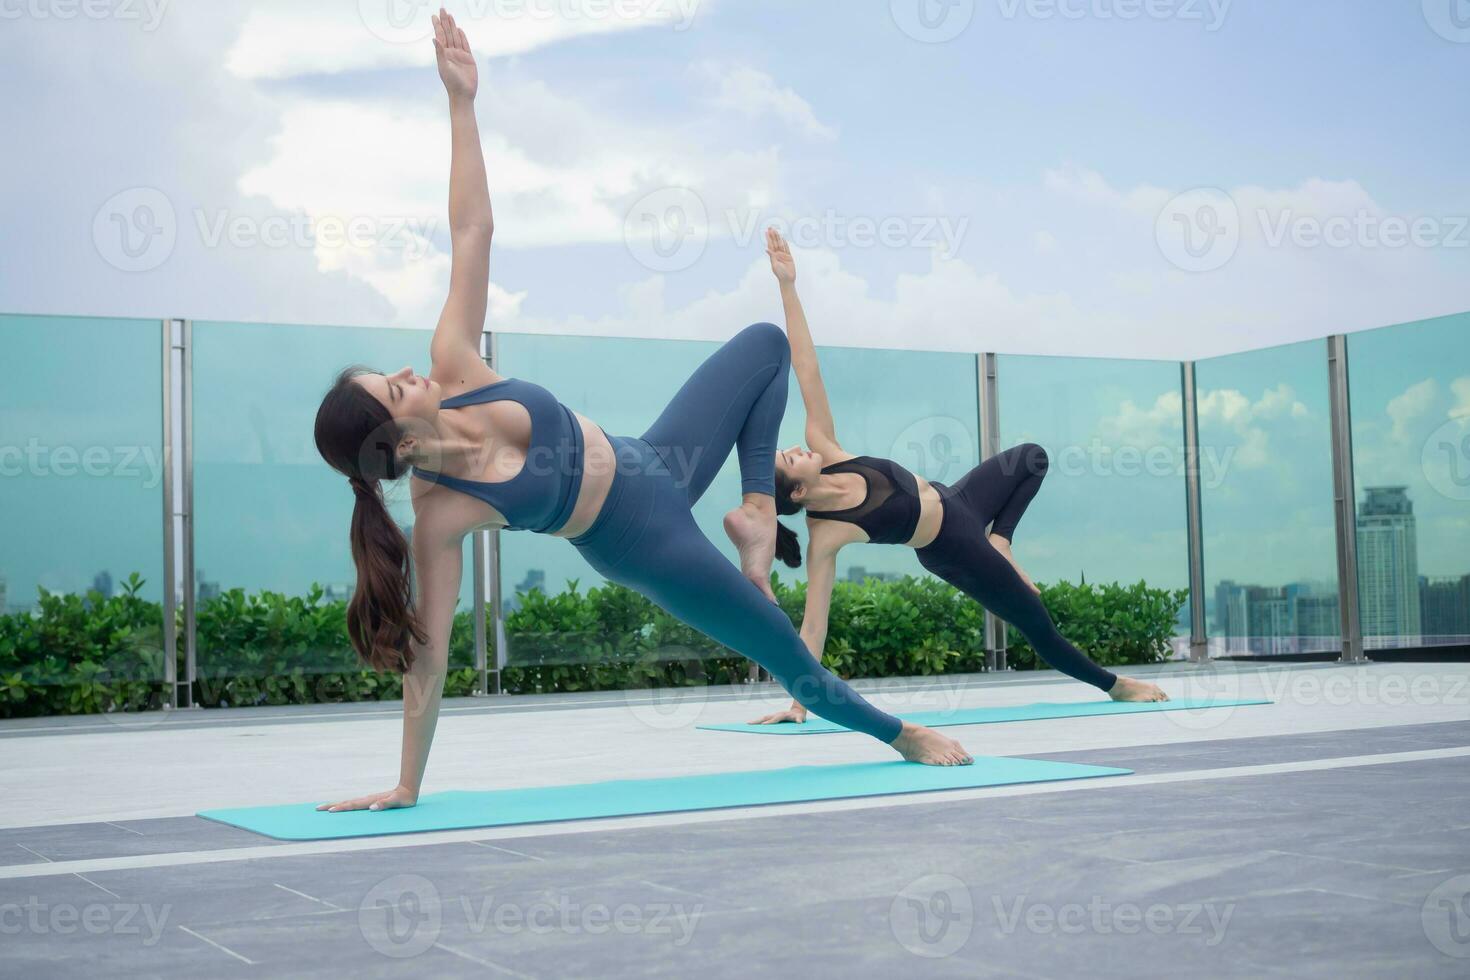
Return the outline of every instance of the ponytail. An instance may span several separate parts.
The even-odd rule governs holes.
[[[365,666],[384,672],[406,673],[414,664],[413,642],[426,646],[428,637],[413,604],[413,573],[408,539],[391,517],[383,497],[382,482],[399,479],[408,468],[395,453],[403,431],[388,409],[353,378],[369,370],[355,365],[342,371],[322,400],[315,422],[315,440],[319,453],[332,468],[347,476],[356,498],[350,525],[350,549],[357,573],[356,586],[347,608],[347,633],[352,646]]]
[[[789,567],[794,568],[800,567],[802,559],[800,542],[797,533],[778,520],[776,524],[777,534],[775,557]]]
[[[355,589],[347,609],[347,628],[351,644],[364,664],[378,671],[406,673],[414,662],[413,641],[423,645],[429,641],[413,605],[413,578],[408,539],[392,519],[381,495],[381,484],[375,481],[371,486],[356,478],[350,479],[356,498],[350,528],[351,553],[358,572]]]
[[[795,532],[778,520],[777,525],[776,557],[790,568],[800,567],[802,559],[799,538]],[[795,486],[794,482],[782,472],[778,470],[775,474],[774,498],[778,515],[793,515],[801,512],[802,506],[792,499],[792,492]]]

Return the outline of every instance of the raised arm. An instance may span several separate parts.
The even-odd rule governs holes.
[[[833,418],[822,378],[815,348],[795,285],[795,268],[794,259],[784,238],[773,229],[767,228],[767,250],[774,274],[779,282],[791,354],[791,363],[803,397],[806,416],[806,441],[808,446],[830,460],[847,456],[836,440]]]
[[[458,28],[452,16],[443,10],[433,18],[434,44],[439,73],[448,94],[451,131],[451,152],[449,206],[448,211],[452,253],[449,292],[431,344],[431,358],[454,378],[469,378],[484,370],[478,347],[486,316],[493,217],[474,107],[478,83],[477,66],[463,30]]]
[[[830,611],[830,602],[836,574],[835,557],[841,546],[836,540],[824,540],[823,535],[813,532],[807,561],[808,571],[804,614],[799,632],[804,643],[817,662],[821,661],[827,635]],[[770,724],[786,722],[805,722],[808,710],[798,701],[794,700],[789,708],[754,720],[752,724]]]
[[[411,537],[418,596],[416,603],[427,638],[427,644],[413,644],[414,658],[411,668],[403,677],[403,723],[399,783],[393,790],[317,807],[334,812],[365,809],[380,810],[416,805],[435,733],[447,668],[450,637],[462,577],[463,534],[438,534],[429,519],[420,518]]]

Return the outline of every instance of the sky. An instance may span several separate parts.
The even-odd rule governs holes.
[[[480,59],[478,116],[496,217],[489,328],[504,333],[502,370],[538,380],[612,431],[636,434],[709,347],[750,321],[781,319],[758,231],[773,223],[792,238],[802,290],[848,449],[890,455],[932,479],[951,480],[976,458],[974,351],[1000,352],[1002,442],[1041,441],[1057,463],[1016,544],[1035,578],[1185,585],[1184,491],[1174,472],[1123,473],[1090,446],[1179,453],[1179,359],[1199,359],[1201,440],[1221,464],[1204,491],[1207,578],[1262,584],[1334,579],[1324,341],[1329,332],[1351,332],[1358,486],[1407,482],[1420,520],[1420,571],[1439,576],[1470,572],[1470,318],[1438,316],[1470,310],[1469,34],[1463,0],[1409,2],[1017,0],[775,4],[762,0],[479,0],[451,5]],[[23,513],[6,566],[12,604],[32,598],[35,584],[78,589],[100,569],[157,576],[157,317],[195,319],[197,564],[212,581],[293,591],[351,578],[345,543],[350,497],[313,454],[309,417],[334,370],[349,361],[428,371],[426,344],[447,287],[448,120],[426,33],[428,7],[407,2],[61,3],[0,4],[0,126],[15,142],[0,158],[0,329],[31,372],[5,396],[0,446],[102,447],[110,463],[105,485],[31,470],[44,483],[0,480],[7,514]],[[506,544],[507,585],[539,566],[551,580],[594,580],[565,545],[521,535]],[[845,562],[881,571],[916,571],[907,552],[853,548]],[[715,537],[730,470],[698,515]],[[783,440],[800,439],[800,408],[788,412]],[[270,534],[296,551],[251,544]]]
[[[1470,31],[1456,28],[1454,0],[1386,4],[1372,0],[867,0],[861,3],[706,0],[469,0],[451,5],[480,59],[478,115],[497,220],[490,329],[716,340],[779,311],[758,241],[767,223],[790,232],[818,341],[833,345],[1177,360],[1210,356],[1470,310],[1470,186],[1462,179],[1470,141]],[[31,1],[5,5],[0,42],[0,122],[21,150],[0,158],[0,311],[431,329],[447,286],[447,117],[427,38],[429,6],[405,0],[183,4],[160,0]]]

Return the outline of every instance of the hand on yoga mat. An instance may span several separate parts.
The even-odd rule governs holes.
[[[401,786],[387,792],[372,794],[354,799],[335,803],[323,803],[316,807],[318,811],[341,812],[357,810],[379,810],[412,807],[417,803],[417,794]]]
[[[764,716],[748,723],[755,724],[804,723],[807,717],[807,710],[800,703],[794,702],[791,706],[785,710]]]

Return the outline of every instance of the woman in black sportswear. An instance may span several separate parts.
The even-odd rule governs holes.
[[[805,402],[807,449],[796,447],[776,453],[776,506],[780,515],[805,511],[810,535],[808,581],[801,636],[814,656],[820,659],[825,642],[838,550],[851,543],[899,544],[914,548],[922,567],[957,588],[1018,629],[1049,665],[1122,701],[1160,701],[1168,698],[1156,685],[1117,675],[1098,665],[1060,635],[1039,597],[1039,591],[1011,555],[1010,543],[1021,516],[1039,488],[1048,466],[1045,450],[1033,443],[1019,445],[987,459],[951,487],[919,478],[891,460],[850,454],[838,444],[815,350],[795,286],[795,264],[787,244],[776,231],[767,230],[767,250],[781,291],[794,370]],[[795,533],[782,525],[778,532],[777,557],[793,568],[801,563],[800,549]],[[805,721],[806,710],[796,702],[788,709],[757,720],[761,723]]]

